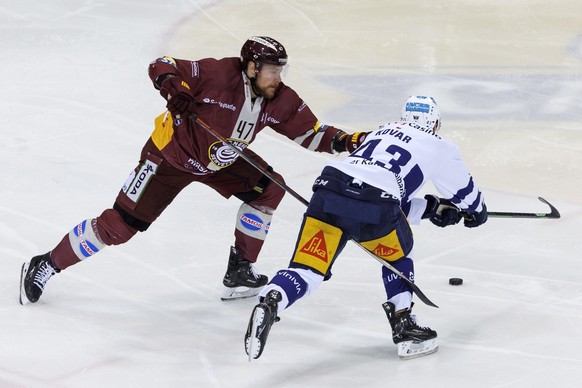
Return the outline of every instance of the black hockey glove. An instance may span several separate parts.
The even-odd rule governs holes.
[[[357,132],[350,134],[340,130],[336,134],[333,139],[332,144],[332,148],[337,152],[342,152],[346,151],[351,153],[357,149],[363,142],[367,133],[363,132]]]
[[[487,221],[488,217],[487,207],[486,206],[484,202],[483,204],[483,208],[481,212],[468,213],[464,214],[464,226],[470,228],[476,227],[481,225]]]
[[[189,114],[194,110],[195,106],[194,98],[191,94],[189,85],[178,76],[171,76],[164,79],[161,84],[160,93],[167,101],[166,107],[171,112],[173,116],[177,117]]]
[[[422,220],[428,218],[433,224],[440,227],[444,227],[457,224],[461,219],[460,209],[449,200],[443,198],[439,198],[433,195],[426,195],[424,197],[427,201],[427,206],[422,216]]]

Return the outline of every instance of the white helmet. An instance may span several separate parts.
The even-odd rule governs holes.
[[[419,96],[410,96],[406,102],[402,109],[401,120],[407,122],[415,123],[426,129],[431,129],[435,133],[439,130],[441,122],[441,113],[433,97]]]

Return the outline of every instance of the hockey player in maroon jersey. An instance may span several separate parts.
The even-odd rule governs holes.
[[[52,251],[32,258],[21,267],[20,304],[37,302],[48,280],[55,274],[95,254],[107,246],[124,244],[138,232],[146,231],[183,188],[193,182],[200,182],[212,188],[226,198],[234,196],[242,201],[237,217],[234,237],[223,282],[225,289],[222,300],[255,296],[269,279],[258,273],[253,266],[264,242],[273,214],[284,195],[284,190],[264,176],[197,123],[196,118],[202,120],[236,147],[255,160],[279,179],[284,180],[266,162],[247,147],[266,126],[312,151],[332,153],[355,150],[359,144],[360,133],[349,135],[340,129],[322,124],[295,91],[282,82],[281,76],[288,59],[285,47],[270,37],[251,37],[242,45],[241,56],[218,59],[208,58],[194,61],[165,57],[159,58],[149,65],[149,75],[155,87],[166,101],[167,111],[156,118],[154,131],[143,147],[139,163],[127,179],[112,206],[95,218],[83,220],[66,235]]]

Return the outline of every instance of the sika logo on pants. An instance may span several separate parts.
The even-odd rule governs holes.
[[[328,256],[327,247],[324,234],[322,230],[320,230],[301,248],[300,252],[305,254],[310,255],[327,263],[329,262]]]
[[[361,245],[381,258],[387,261],[394,261],[404,257],[404,253],[397,234],[396,230],[394,230],[388,234],[378,239],[362,242],[361,241]]]
[[[342,233],[341,229],[311,217],[307,217],[301,231],[300,240],[292,260],[295,263],[301,264],[310,267],[320,274],[325,275],[331,264],[336,253]]]

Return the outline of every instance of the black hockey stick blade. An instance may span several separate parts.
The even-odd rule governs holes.
[[[559,212],[555,207],[542,197],[537,197],[540,201],[546,204],[550,207],[550,213],[533,213],[511,212],[488,212],[488,217],[503,218],[530,218],[553,219],[559,219],[561,216]]]

